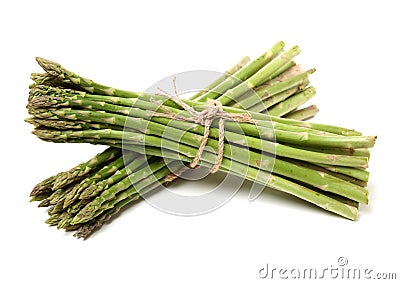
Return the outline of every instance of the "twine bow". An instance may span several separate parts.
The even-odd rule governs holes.
[[[176,77],[173,80],[175,96],[171,96],[164,91],[160,89],[164,94],[162,94],[189,113],[191,117],[186,117],[173,112],[161,104],[157,104],[165,113],[160,113],[156,112],[152,115],[156,116],[192,122],[200,124],[205,127],[202,140],[197,153],[195,157],[190,164],[191,169],[192,168],[196,167],[200,159],[208,140],[211,124],[215,119],[219,119],[219,134],[217,158],[214,165],[211,170],[211,174],[218,171],[221,165],[223,158],[225,134],[224,133],[224,122],[225,120],[255,124],[255,122],[248,113],[232,114],[224,111],[221,102],[214,100],[207,100],[205,109],[200,112],[191,107],[181,100],[178,95],[176,89],[176,82],[175,84]]]

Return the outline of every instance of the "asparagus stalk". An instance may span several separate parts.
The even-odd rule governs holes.
[[[306,120],[311,118],[315,116],[319,111],[318,107],[316,105],[312,105],[301,109],[292,111],[284,115],[283,117],[290,119],[299,120]]]
[[[339,166],[332,167],[327,165],[321,164],[317,164],[318,166],[323,167],[330,171],[340,173],[348,176],[353,177],[359,180],[366,182],[368,182],[369,176],[369,172],[364,169],[360,168],[344,167],[337,167]]]
[[[62,120],[58,118],[53,118],[41,119],[33,117],[28,117],[25,121],[37,127],[43,126],[47,128],[64,129],[100,129],[109,128],[117,130],[123,130],[123,127],[116,126],[111,124],[99,123],[95,123],[84,121],[78,121]]]
[[[244,109],[248,109],[249,111],[256,112],[264,112],[272,107],[272,106],[284,101],[293,95],[304,89],[305,85],[309,84],[307,83],[309,82],[305,83],[307,84],[296,86],[269,97],[260,103],[256,104],[251,107]],[[237,107],[241,108],[240,103],[241,102],[236,103],[240,106]]]
[[[360,156],[368,158],[370,157],[370,154],[369,149],[363,148],[354,149],[352,148],[348,148],[342,147],[342,148],[322,147],[313,147],[301,145],[286,144],[297,148],[313,151],[324,153],[330,153],[342,155],[342,154],[352,156]]]
[[[238,63],[233,66],[222,75],[203,89],[191,97],[192,100],[196,99],[204,94],[210,90],[211,90],[220,84],[228,78],[237,72],[241,69],[250,61],[249,57],[246,56],[241,59],[240,59]]]
[[[219,84],[201,96],[197,98],[199,102],[200,101],[204,101],[208,99],[215,99],[219,97],[224,93],[230,89],[240,84],[241,82],[246,80],[251,77],[262,68],[268,64],[272,60],[283,51],[284,43],[282,42],[278,42],[270,49],[253,61],[249,63]]]
[[[335,177],[362,187],[366,187],[369,173],[367,172],[363,169],[356,169],[366,172],[365,174],[348,171],[347,173],[344,171],[345,167],[330,167],[326,165],[320,164],[305,163],[301,161],[293,160],[286,160],[297,165],[303,166],[316,171],[326,173],[330,175]],[[340,173],[341,171],[342,169],[344,173]],[[363,177],[359,180],[358,177]],[[364,179],[366,180],[361,180]]]
[[[309,87],[303,91],[296,94],[281,102],[270,109],[268,111],[269,114],[273,116],[282,116],[297,108],[299,106],[303,104],[309,100],[316,95],[316,92],[314,87]]]

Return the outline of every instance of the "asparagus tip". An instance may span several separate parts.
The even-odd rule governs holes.
[[[56,77],[59,76],[60,76],[65,73],[65,74],[70,73],[59,64],[50,60],[41,57],[37,57],[35,58],[38,64],[49,74]]]
[[[54,226],[58,224],[59,218],[59,214],[54,214],[50,216],[45,222],[47,224],[51,226]]]
[[[314,74],[312,73],[316,72],[316,68],[312,68],[306,71],[308,74]]]
[[[50,201],[51,200],[47,198],[43,200],[38,204],[38,207],[47,207],[51,205]]]

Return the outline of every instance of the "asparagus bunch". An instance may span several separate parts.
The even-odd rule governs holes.
[[[161,183],[172,180],[167,166],[179,168],[180,164],[173,160],[191,161],[196,154],[205,128],[199,125],[193,127],[186,122],[150,115],[156,112],[167,111],[189,116],[180,106],[162,96],[128,92],[100,85],[66,70],[50,61],[37,59],[47,73],[34,75],[35,84],[32,89],[28,107],[33,117],[28,120],[38,126],[34,133],[42,139],[57,142],[85,142],[110,145],[154,156],[165,156],[166,160],[137,154],[132,156],[132,170],[120,168],[118,159],[109,162],[117,169],[114,173],[105,166],[73,187],[64,188],[63,192],[56,190],[50,195],[34,195],[35,199],[42,199],[45,205],[53,205],[48,222],[70,230],[78,228],[78,235],[86,236],[126,204],[138,199],[140,195],[155,188]],[[367,191],[364,187],[368,179],[366,168],[369,154],[366,149],[373,146],[376,137],[363,137],[358,132],[343,128],[284,119],[260,113],[250,112],[257,125],[242,123],[238,125],[227,121],[225,135],[226,140],[221,170],[233,172],[248,179],[292,194],[353,220],[357,218],[357,202],[367,203]],[[295,47],[274,60],[282,50],[283,45],[279,43],[260,57],[233,72],[236,78],[243,80],[256,91],[257,96],[251,96],[243,83],[230,77],[222,78],[207,91],[197,94],[197,100],[201,101],[208,96],[235,107],[224,107],[227,113],[241,113],[241,106],[262,112],[268,108],[276,110],[276,115],[294,115],[298,118],[306,118],[313,114],[314,108],[292,111],[316,93],[312,87],[304,89],[308,83],[308,75],[314,71],[300,72],[291,59],[299,51]],[[206,149],[201,158],[201,165],[212,167],[216,156]],[[216,150],[218,146],[218,129],[212,128],[207,145]],[[198,111],[204,110],[204,102],[184,101]],[[278,155],[274,166],[266,164],[269,156],[265,152]],[[151,160],[150,167],[140,163],[140,156]],[[177,136],[182,137],[181,144],[177,145],[173,138]],[[154,100],[164,102],[161,110]],[[170,150],[161,152],[161,145]],[[244,142],[250,150],[240,147]],[[275,132],[277,143],[272,141]],[[129,127],[122,130],[127,122]],[[140,147],[143,143],[150,147]],[[242,163],[248,160],[248,166]],[[112,176],[103,176],[104,172]],[[132,177],[135,183],[131,185]]]
[[[58,224],[59,227],[63,227],[67,229],[77,229],[76,235],[82,237],[86,237],[91,234],[94,230],[99,228],[108,218],[104,218],[104,213],[89,222],[79,227],[79,225],[71,226],[66,222],[68,215],[72,213],[69,208],[69,214],[62,214],[61,218],[59,213],[53,213],[53,207],[49,211],[51,216],[47,222],[54,225]],[[34,81],[38,83],[38,78],[45,79],[41,81],[41,83],[46,82],[46,86],[51,84],[48,82],[52,82],[51,85],[63,87],[65,84],[55,78],[52,77],[47,74],[34,74],[33,77]],[[29,122],[37,125],[45,125],[49,127],[54,126],[54,120],[50,120],[31,118]],[[248,61],[248,57],[247,56],[227,72],[227,75],[239,70]],[[108,216],[114,215],[119,209],[121,207],[128,203],[125,199],[116,205],[112,210],[108,210],[106,214]],[[109,179],[89,188],[91,189],[95,188],[99,191],[99,189],[103,189],[104,184],[110,185],[115,182],[115,178]],[[69,121],[64,121],[56,120],[57,129],[63,125],[65,129],[78,127],[71,127],[71,123],[66,123]],[[205,89],[211,89],[228,77],[225,75],[219,78]],[[86,128],[92,127],[98,129],[100,124],[86,123],[79,125],[86,129]],[[285,74],[281,74],[275,81],[280,80],[282,82]],[[90,195],[82,193],[80,199],[85,199]],[[288,75],[295,75],[294,70],[286,72]],[[197,97],[205,92],[200,92],[194,96]],[[59,198],[59,204],[64,201],[63,198]],[[68,192],[66,200],[68,200],[68,196],[70,196],[71,192]],[[302,71],[297,67],[295,70],[297,72]],[[41,205],[44,203],[50,205],[50,202],[42,202]],[[58,205],[55,207],[63,208]],[[76,211],[76,205],[73,210]],[[77,190],[73,190],[73,194]],[[92,192],[92,189],[87,191]],[[71,85],[68,87],[75,87]],[[168,176],[167,179],[171,179]],[[69,201],[67,205],[71,203]],[[176,176],[171,175],[172,177]]]

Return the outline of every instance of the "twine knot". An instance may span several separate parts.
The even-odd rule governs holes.
[[[248,113],[235,113],[233,114],[225,112],[221,103],[215,100],[206,100],[205,109],[199,112],[182,101],[179,97],[176,90],[175,77],[173,81],[176,96],[171,96],[160,89],[164,94],[159,94],[165,96],[176,104],[181,107],[189,113],[190,117],[183,116],[175,113],[160,103],[154,100],[151,101],[157,104],[165,113],[160,113],[156,112],[152,115],[174,119],[192,122],[200,124],[205,127],[202,140],[196,155],[190,164],[191,169],[192,168],[196,167],[200,159],[208,140],[211,125],[214,120],[219,119],[218,133],[219,131],[217,158],[211,170],[211,174],[218,171],[222,163],[223,158],[225,134],[224,133],[224,121],[226,120],[238,122],[242,122],[255,124],[255,122]]]

